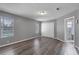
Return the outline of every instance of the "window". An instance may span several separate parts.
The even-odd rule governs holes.
[[[72,21],[68,21],[67,23],[67,27],[70,28],[72,27]]]
[[[0,34],[1,34],[0,38],[11,37],[14,35],[14,21],[13,17],[9,17],[1,16],[0,19],[0,26],[1,24],[0,30]]]
[[[67,23],[68,32],[71,34],[73,29],[73,21],[72,20],[68,20]]]

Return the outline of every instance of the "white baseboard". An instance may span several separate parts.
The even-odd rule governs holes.
[[[61,40],[61,39],[57,37],[58,38],[54,38],[56,39],[63,42],[75,42],[71,40],[69,41],[65,40]]]
[[[26,38],[26,39],[14,42],[3,45],[0,46],[0,47],[4,47],[10,45],[18,43],[25,41],[36,38],[41,37],[45,37],[47,36],[35,36],[37,37]],[[63,42],[65,41],[58,38],[53,38]],[[52,37],[47,37],[49,38],[50,38]]]
[[[55,39],[59,40],[60,41],[64,42],[66,41],[59,39],[61,38],[56,37]]]
[[[64,42],[66,41],[59,39],[57,36],[56,38],[50,37],[46,37],[49,38],[51,38]],[[45,37],[47,36],[43,36],[41,37]]]
[[[41,36],[37,36],[37,37],[26,38],[26,39],[14,42],[3,45],[0,46],[0,47],[4,47],[10,45],[18,43],[25,41],[32,39],[39,37]]]

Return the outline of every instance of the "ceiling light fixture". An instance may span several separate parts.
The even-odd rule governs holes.
[[[37,13],[40,15],[46,15],[48,13],[45,11],[41,11]]]

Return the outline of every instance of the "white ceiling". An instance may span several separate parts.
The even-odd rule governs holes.
[[[25,17],[31,18],[39,21],[45,21],[52,20],[67,14],[74,11],[78,9],[79,5],[78,3],[3,3],[1,4],[0,2],[0,10],[1,10],[11,13]],[[43,10],[47,11],[48,14],[46,15],[39,15],[38,13],[39,11],[43,11]],[[57,12],[56,8],[60,8],[59,12],[58,10]]]

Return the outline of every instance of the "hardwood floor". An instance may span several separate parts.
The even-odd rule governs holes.
[[[5,47],[1,47],[0,50],[0,55],[56,55],[57,53],[57,49],[58,51],[61,47],[63,43],[63,42],[60,41],[55,39],[42,37],[43,38],[38,38],[29,40],[22,42],[11,45]]]

